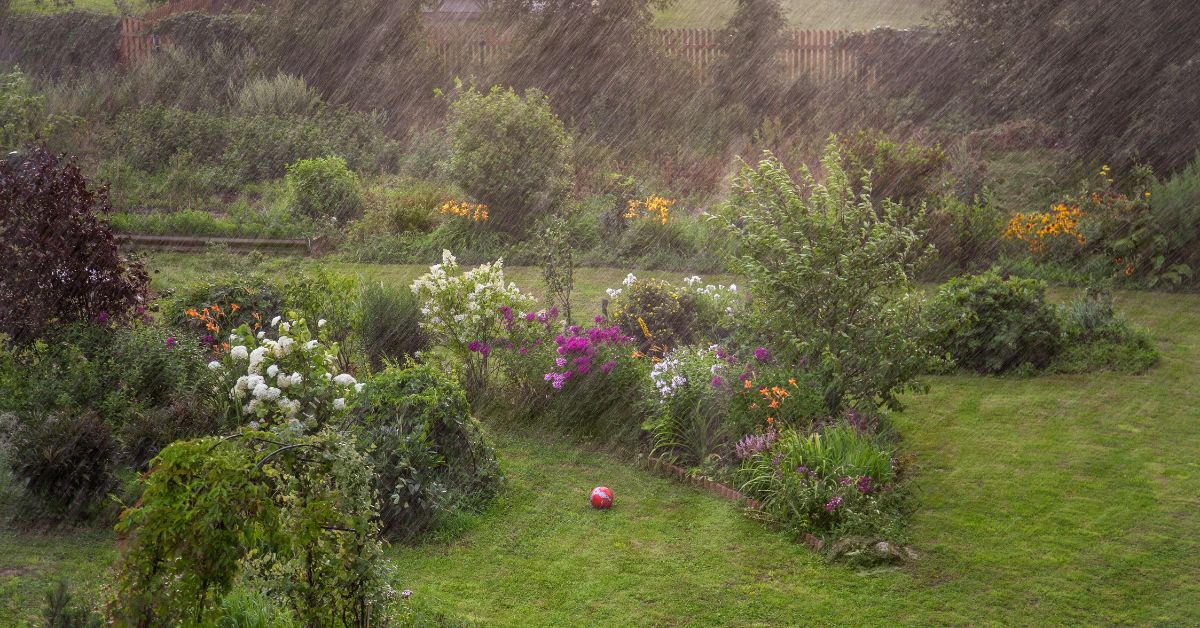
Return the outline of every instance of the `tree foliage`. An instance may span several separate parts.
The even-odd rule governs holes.
[[[103,216],[111,210],[105,187],[92,191],[74,161],[50,153],[47,149],[34,147],[23,157],[0,162],[0,257],[3,267],[0,277],[0,331],[20,343],[36,337],[47,326],[57,322],[95,321],[103,324],[122,319],[145,300],[149,277],[141,264],[122,255]]]
[[[929,356],[921,341],[919,313],[911,282],[918,267],[932,250],[921,244],[923,211],[915,213],[885,199],[874,207],[868,186],[861,196],[841,165],[842,157],[831,144],[821,161],[825,176],[823,183],[806,169],[798,185],[776,158],[768,154],[756,167],[745,166],[733,183],[732,197],[722,212],[722,223],[734,242],[729,260],[730,272],[749,278],[754,299],[754,329],[778,346],[785,361],[806,364],[822,376],[826,401],[832,412],[849,403],[897,405],[897,393],[915,386],[915,378],[928,366]]]
[[[950,0],[942,20],[956,48],[964,54],[974,79],[975,104],[987,115],[1005,118],[1032,114],[1042,116],[1068,130],[1074,148],[1083,156],[1103,160],[1115,154],[1126,163],[1141,159],[1152,163],[1158,171],[1175,171],[1190,161],[1199,137],[1193,115],[1185,114],[1157,120],[1158,132],[1148,133],[1138,123],[1171,109],[1170,100],[1194,97],[1194,90],[1167,91],[1162,88],[1184,68],[1200,62],[1200,13],[1191,0],[1133,0],[1125,3],[1106,0]],[[1183,147],[1172,141],[1158,145],[1156,141],[1184,133],[1191,139]]]

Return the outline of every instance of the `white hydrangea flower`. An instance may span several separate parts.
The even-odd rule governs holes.
[[[333,378],[333,382],[341,386],[348,386],[352,385],[356,383],[356,379],[348,373],[341,373]]]
[[[257,339],[262,340],[265,336],[266,331],[259,331],[257,335]]]
[[[233,347],[230,351],[230,355],[233,359],[238,360],[243,360],[247,359],[249,354],[247,347],[242,345],[238,345]]]
[[[278,325],[282,318],[281,316],[276,316],[272,319],[271,324],[271,326],[274,327]]]
[[[277,358],[283,358],[290,354],[295,343],[293,338],[286,336],[281,336],[276,344],[274,348],[274,353]]]
[[[623,281],[623,285],[630,286],[637,281],[636,277],[631,271],[626,277]]]
[[[261,345],[252,351],[249,356],[249,365],[248,369],[250,373],[257,374],[261,374],[262,363],[269,348]]]
[[[333,403],[334,410],[343,410],[346,406],[345,399],[343,398],[336,398]]]
[[[215,360],[208,363],[208,369],[215,371],[220,370],[222,367],[221,363]]]
[[[357,393],[361,393],[364,387],[364,384],[360,382],[354,385],[356,394]]]
[[[317,323],[318,328],[323,328],[326,324],[327,323],[326,319],[322,319],[324,318],[318,320],[318,325]]]
[[[279,329],[281,333],[289,333],[291,329],[291,324],[287,322],[280,323]]]
[[[277,376],[279,372],[279,368],[276,364],[271,364],[267,369],[267,376],[273,378]]]

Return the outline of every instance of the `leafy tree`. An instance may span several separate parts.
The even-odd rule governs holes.
[[[0,280],[0,331],[20,344],[35,338],[50,324],[69,321],[95,321],[102,324],[120,321],[146,300],[148,277],[141,263],[123,256],[103,215],[112,210],[104,186],[93,192],[74,161],[55,155],[43,147],[34,147],[23,157],[0,162],[0,259],[4,259]]]
[[[756,120],[779,107],[784,88],[784,70],[777,56],[785,43],[786,18],[779,0],[738,0],[737,9],[722,33],[722,49],[726,55],[713,71],[714,87],[722,102],[742,104]]]
[[[1147,120],[1152,111],[1167,111],[1160,100],[1192,97],[1194,90],[1166,93],[1162,87],[1179,68],[1200,62],[1200,13],[1191,0],[1134,0],[1119,3],[1106,0],[951,0],[941,20],[957,48],[965,55],[974,79],[974,102],[985,115],[999,117],[1039,115],[1067,130],[1075,149],[1086,158],[1101,160],[1115,155],[1127,163],[1140,159],[1150,162],[1159,171],[1176,171],[1189,161],[1200,138],[1192,115],[1184,114],[1156,121],[1161,128],[1156,133],[1134,132],[1137,120]],[[1155,139],[1186,133],[1190,141],[1155,144]]]
[[[638,140],[637,125],[660,126],[664,116],[676,115],[682,108],[679,102],[681,82],[691,73],[678,70],[653,41],[653,9],[669,6],[670,0],[503,0],[496,5],[496,11],[506,18],[517,21],[519,34],[514,44],[514,52],[503,73],[506,83],[523,87],[535,87],[547,92],[559,113],[574,124],[629,141]]]
[[[916,387],[915,378],[928,367],[930,358],[922,342],[920,317],[911,282],[918,267],[932,251],[921,243],[923,217],[885,199],[875,208],[868,193],[857,194],[835,145],[829,145],[822,160],[824,182],[805,169],[798,185],[777,159],[769,155],[755,167],[746,166],[734,181],[731,199],[723,209],[721,222],[733,241],[729,261],[730,272],[749,278],[754,297],[751,329],[772,342],[785,362],[804,363],[821,377],[828,409],[838,411],[845,403],[898,405],[897,393]]]

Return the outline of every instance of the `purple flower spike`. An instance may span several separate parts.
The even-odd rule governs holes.
[[[166,348],[170,349],[174,348],[176,344],[176,339],[172,336],[168,336],[166,339]]]
[[[758,347],[754,352],[754,356],[756,360],[760,363],[766,363],[770,358],[769,352],[766,348],[762,347]]]

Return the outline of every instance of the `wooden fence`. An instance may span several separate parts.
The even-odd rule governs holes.
[[[513,30],[491,25],[435,22],[426,25],[434,51],[453,74],[464,75],[485,73],[506,55],[515,38]],[[840,41],[852,33],[847,31],[800,30],[787,33],[787,42],[778,57],[789,81],[805,77],[818,81],[864,78],[861,65],[853,52],[839,45]],[[182,10],[228,10],[240,3],[220,0],[183,0],[164,6],[174,9],[171,13],[122,19],[119,47],[120,58],[127,63],[139,62],[170,43],[169,39],[149,34],[150,26],[159,19]],[[704,79],[715,63],[723,55],[719,29],[655,29],[655,39],[668,55],[686,60],[694,67],[697,79]]]

